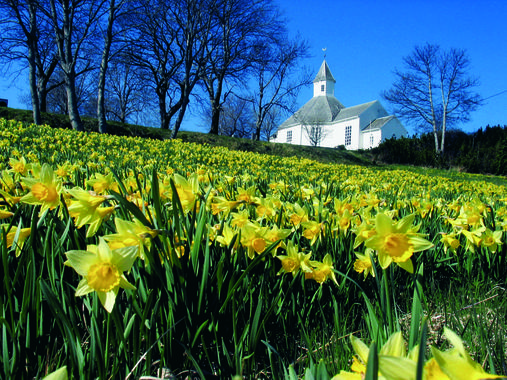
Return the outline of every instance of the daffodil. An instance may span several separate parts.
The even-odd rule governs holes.
[[[75,198],[75,200],[71,200],[68,209],[70,216],[75,219],[75,224],[78,229],[85,225],[89,224],[86,236],[90,237],[95,234],[103,220],[107,219],[114,211],[114,206],[104,207],[98,207],[107,199],[106,196],[97,195],[92,192],[86,191],[80,188],[75,188],[67,191]]]
[[[357,258],[355,262],[354,263],[354,270],[359,273],[364,273],[364,279],[365,277],[365,280],[369,273],[370,274],[374,277],[375,277],[375,272],[374,270],[370,255],[374,252],[369,248],[366,249],[366,253],[365,255],[355,252],[355,254]]]
[[[123,273],[130,270],[138,254],[137,247],[126,247],[112,250],[103,238],[99,238],[99,245],[88,245],[86,251],[71,250],[65,253],[67,257],[66,265],[73,268],[77,273],[83,277],[77,287],[75,296],[83,296],[95,291],[105,309],[110,313],[114,306],[116,297],[120,287],[125,289],[132,290],[136,289],[133,285],[128,282]]]
[[[445,234],[447,233],[442,233],[442,238],[439,240],[443,243],[444,247],[444,251],[446,254],[449,249],[452,253],[456,253],[457,248],[460,246],[460,242],[457,238],[455,233]]]
[[[313,245],[317,240],[320,236],[323,230],[324,223],[322,221],[321,223],[314,221],[308,221],[306,222],[302,222],[301,225],[304,229],[303,232],[303,236],[309,240],[310,240],[310,245]]]
[[[93,178],[87,180],[86,182],[87,186],[91,186],[96,193],[101,194],[105,193],[108,190],[112,190],[118,192],[119,188],[118,184],[115,180],[112,173],[105,175],[99,173],[95,173]]]
[[[243,247],[247,248],[247,254],[250,259],[252,259],[255,257],[255,253],[259,254],[263,252],[267,246],[267,242],[265,238],[266,229],[256,225],[251,224],[247,224],[241,228],[241,237],[240,241]]]
[[[216,237],[216,241],[221,245],[227,247],[229,247],[233,240],[238,234],[238,232],[230,227],[228,224],[224,224],[222,231],[222,234]],[[239,244],[238,239],[236,239],[235,243],[233,248],[236,249],[237,248]]]
[[[242,201],[228,201],[225,197],[215,196],[217,197],[213,197],[213,200],[211,204],[211,209],[213,214],[215,215],[221,212],[225,212],[227,214],[237,207],[244,202]]]
[[[9,161],[10,166],[11,164],[11,170],[10,168],[9,172],[13,172],[17,174],[19,176],[26,176],[31,168],[31,165],[27,163],[26,159],[24,157],[20,157],[20,159],[18,160],[14,158],[10,158]]]
[[[13,213],[7,210],[1,209],[0,210],[0,219],[5,219],[10,217],[14,215]]]
[[[293,208],[294,212],[290,214],[289,218],[291,223],[294,227],[298,227],[301,223],[309,221],[308,216],[308,210],[304,207],[300,206],[297,202],[293,206]]]
[[[380,266],[385,269],[393,262],[409,272],[413,274],[413,265],[411,259],[413,253],[429,249],[433,247],[432,243],[422,237],[422,235],[417,233],[418,227],[412,227],[415,216],[414,214],[409,215],[400,220],[395,224],[390,217],[382,213],[377,213],[375,221],[375,234],[365,242],[366,247],[372,248],[377,251]]]
[[[306,273],[311,273],[313,269],[310,262],[311,252],[307,254],[300,252],[298,246],[293,243],[292,241],[288,241],[285,248],[287,255],[281,255],[275,256],[281,261],[282,267],[278,273],[278,275],[285,273],[291,273],[294,277],[300,269],[301,270]]]
[[[45,163],[41,168],[39,175],[39,178],[23,178],[23,182],[30,190],[30,192],[21,198],[19,202],[35,205],[41,205],[40,215],[47,210],[52,210],[59,206],[60,202],[60,195],[62,191],[62,185],[60,180],[58,180],[52,168]]]
[[[482,237],[481,244],[483,246],[487,248],[491,253],[495,253],[500,245],[502,245],[502,236],[503,232],[501,231],[493,231],[487,228]]]
[[[193,173],[188,179],[178,174],[174,174],[173,178],[175,187],[177,192],[180,203],[184,212],[187,213],[193,210],[195,206],[198,199],[199,191],[199,185],[197,173]]]
[[[105,235],[104,238],[112,249],[116,249],[124,247],[137,246],[138,248],[139,256],[143,261],[146,257],[145,250],[151,248],[151,239],[157,236],[158,232],[145,226],[139,221],[137,219],[132,222],[124,220],[119,218],[115,218],[115,224],[117,232],[116,234]]]
[[[453,349],[443,352],[431,346],[431,350],[432,354],[442,371],[444,373],[452,380],[461,380],[463,379],[472,380],[504,378],[503,376],[489,374],[485,372],[479,363],[474,362],[465,349],[462,341],[457,334],[444,326],[444,335],[447,339],[454,347]]]
[[[312,279],[316,281],[321,285],[329,278],[338,284],[335,276],[333,270],[334,269],[332,259],[330,255],[326,254],[322,262],[316,261],[310,261],[310,265],[312,266],[312,272],[305,272],[305,279]]]
[[[13,225],[9,231],[9,224],[2,224],[0,227],[0,234],[6,233],[6,237],[7,249],[14,245],[15,247],[16,257],[19,257],[21,253],[21,250],[26,240],[30,235],[31,231],[31,228],[19,228]]]

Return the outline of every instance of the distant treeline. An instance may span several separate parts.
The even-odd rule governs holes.
[[[372,151],[377,161],[392,164],[402,164],[419,166],[442,167],[454,167],[467,172],[501,175],[507,175],[507,126],[494,126],[490,128],[489,124],[485,129],[481,128],[477,131],[472,133],[466,133],[462,131],[449,131],[446,135],[445,153],[440,157],[435,154],[435,146],[433,134],[429,133],[414,137],[395,139],[388,139]]]

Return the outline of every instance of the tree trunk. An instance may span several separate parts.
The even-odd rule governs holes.
[[[81,119],[79,114],[78,105],[78,101],[75,86],[75,74],[71,69],[71,73],[66,73],[64,69],[65,75],[65,81],[67,97],[68,112],[71,125],[74,130],[79,131],[84,131],[84,127]]]
[[[41,114],[41,110],[38,91],[37,88],[37,83],[36,68],[34,56],[33,49],[34,48],[30,47],[28,52],[29,68],[29,81],[33,114],[34,123],[37,125],[41,125],[42,123]]]
[[[30,28],[28,39],[28,50],[29,72],[29,82],[34,123],[38,126],[42,124],[39,94],[37,90],[37,68],[36,64],[37,44],[37,24],[35,3],[30,2],[29,6]]]
[[[222,87],[222,83],[220,79],[218,79],[218,85],[215,93],[210,97],[212,113],[210,129],[209,134],[219,135],[219,127],[221,108],[220,99],[221,101]]]
[[[108,22],[102,55],[100,67],[98,86],[97,105],[97,109],[98,129],[100,133],[106,133],[107,129],[105,98],[105,89],[106,75],[107,71],[112,40],[113,31],[112,31],[115,15],[116,8],[115,5],[115,0],[110,0]]]
[[[170,138],[175,139],[179,130],[180,127],[189,102],[188,99],[186,99],[182,101],[181,106],[179,110],[178,116],[173,128]]]

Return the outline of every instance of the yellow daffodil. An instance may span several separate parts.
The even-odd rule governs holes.
[[[199,186],[198,177],[196,173],[194,173],[187,179],[182,176],[178,174],[174,174],[173,178],[175,187],[183,210],[186,213],[193,210],[198,198],[199,190]]]
[[[15,244],[15,249],[16,257],[19,257],[21,253],[21,250],[26,240],[30,235],[31,231],[31,228],[19,228],[13,225],[10,230],[6,230],[9,228],[9,224],[2,224],[0,227],[0,233],[2,234],[6,231],[6,238],[7,248],[9,248]]]
[[[136,288],[128,282],[123,273],[130,270],[138,254],[137,247],[126,247],[112,250],[103,238],[99,238],[99,245],[88,245],[86,251],[81,251],[75,250],[66,252],[67,260],[64,264],[73,268],[77,273],[83,277],[76,289],[76,296],[83,296],[94,291],[96,292],[104,308],[110,313],[114,306],[119,287],[130,290],[135,290]]]
[[[501,231],[491,231],[490,229],[486,229],[486,230],[482,236],[481,245],[487,248],[491,253],[495,253],[500,245],[502,245],[502,236],[503,232]]]
[[[216,237],[216,241],[221,245],[227,247],[229,247],[232,242],[233,238],[238,235],[238,232],[230,227],[228,224],[224,224],[222,231],[222,234]],[[235,243],[233,248],[235,249],[238,247],[239,243],[238,239],[236,239]]]
[[[451,380],[463,380],[461,379],[474,380],[505,378],[504,376],[493,375],[486,373],[479,363],[474,362],[465,349],[462,341],[457,334],[445,327],[444,328],[444,335],[447,339],[454,347],[453,349],[443,352],[431,346],[431,351],[442,372],[446,374]]]
[[[291,223],[294,227],[298,227],[301,223],[309,221],[308,216],[308,211],[305,207],[301,207],[299,204],[295,203],[293,207],[294,212],[289,215],[289,218]]]
[[[47,210],[52,210],[59,206],[60,202],[60,195],[62,191],[62,185],[60,180],[58,180],[52,168],[48,165],[44,164],[39,172],[40,178],[23,178],[23,182],[30,190],[30,192],[21,198],[20,202],[28,204],[41,205],[40,215]]]
[[[281,255],[275,256],[281,261],[282,267],[278,273],[279,275],[283,273],[291,273],[294,277],[300,269],[305,273],[309,273],[313,270],[310,262],[311,252],[307,254],[300,252],[298,246],[293,243],[292,241],[288,241],[285,248],[287,255]]]
[[[302,222],[301,225],[304,229],[303,232],[303,236],[309,240],[310,240],[310,245],[313,245],[317,240],[320,236],[322,231],[323,231],[323,227],[324,223],[323,222],[319,223],[315,221],[308,221],[306,222]]]
[[[112,173],[105,175],[99,173],[95,173],[93,178],[87,180],[86,182],[87,186],[91,186],[97,194],[103,194],[108,190],[112,190],[116,192],[119,192],[119,187],[114,178]]]
[[[113,250],[118,248],[136,246],[138,247],[139,257],[143,260],[146,258],[145,253],[145,249],[149,249],[151,246],[151,239],[157,236],[158,232],[145,226],[139,221],[137,219],[132,222],[120,219],[121,218],[115,218],[115,224],[117,233],[104,236],[105,239]]]
[[[0,209],[0,220],[3,219],[9,218],[10,217],[14,215],[12,212],[8,211],[9,210]]]
[[[245,209],[237,213],[231,213],[232,219],[230,223],[232,227],[236,227],[241,228],[248,224],[249,223],[251,223],[249,219],[249,214],[248,210]]]
[[[10,158],[9,161],[10,166],[11,164],[11,170],[10,168],[9,172],[13,172],[17,174],[19,176],[26,176],[31,168],[31,165],[27,163],[26,159],[24,157],[20,157],[20,159],[18,160],[14,158]]]
[[[367,240],[364,245],[377,251],[378,259],[382,268],[385,269],[393,262],[409,272],[413,274],[413,265],[411,259],[413,253],[433,248],[433,244],[417,233],[418,227],[411,226],[416,215],[412,214],[407,216],[395,223],[394,223],[390,217],[382,213],[378,213],[375,220],[375,228],[376,234]]]
[[[85,225],[89,224],[86,236],[89,237],[93,236],[96,232],[103,220],[107,219],[114,211],[114,206],[104,207],[98,207],[107,199],[105,196],[97,195],[92,192],[86,191],[80,188],[75,188],[67,191],[77,200],[71,200],[68,209],[70,216],[75,219],[75,224],[78,229]]]
[[[357,257],[356,261],[354,263],[354,270],[359,273],[364,273],[365,280],[369,273],[370,274],[374,277],[375,277],[375,273],[370,256],[373,254],[373,250],[369,248],[366,249],[366,253],[365,255],[355,252],[356,257]]]
[[[211,204],[211,210],[213,214],[214,215],[215,215],[221,212],[225,212],[227,214],[237,207],[244,202],[242,201],[228,201],[225,197],[217,196],[212,198],[214,199],[213,200]]]
[[[439,240],[443,243],[444,247],[444,252],[448,253],[446,252],[449,250],[453,253],[455,254],[457,249],[460,245],[460,243],[458,239],[457,238],[455,233],[448,234],[444,233],[442,233],[442,238]]]
[[[259,254],[263,252],[266,248],[267,244],[265,237],[266,229],[252,224],[248,224],[241,228],[241,237],[240,241],[243,246],[247,249],[247,254],[250,259],[252,259],[255,257],[255,253]]]
[[[326,254],[322,262],[314,261],[310,261],[310,265],[312,266],[312,272],[305,272],[305,279],[312,279],[316,281],[321,285],[329,278],[335,282],[338,285],[336,278],[333,271],[333,264],[331,256],[328,254]]]

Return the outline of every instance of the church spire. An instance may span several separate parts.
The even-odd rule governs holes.
[[[336,81],[333,76],[325,59],[324,60],[313,82],[314,84],[314,96],[334,96],[334,85]]]

